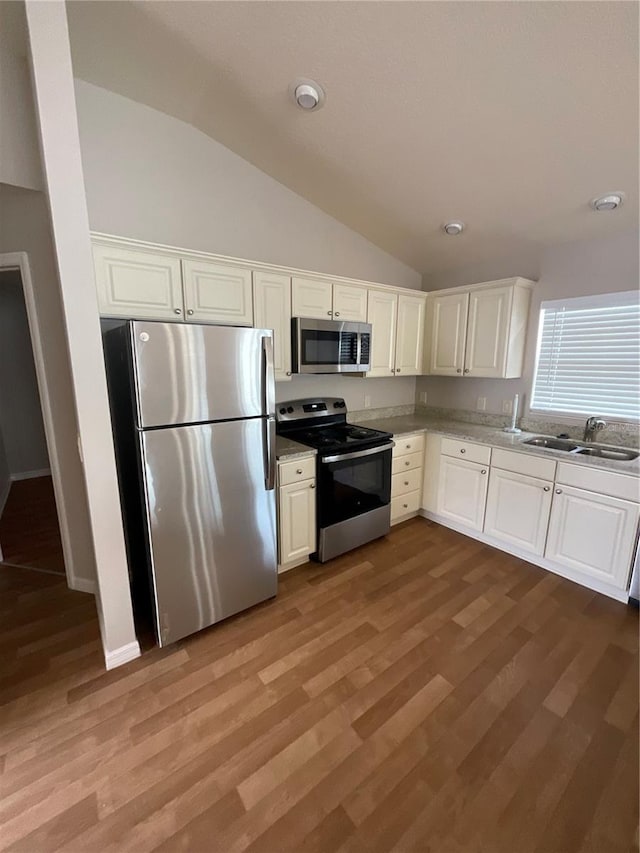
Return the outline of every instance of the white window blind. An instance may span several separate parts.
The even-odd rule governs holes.
[[[586,416],[597,415],[613,418],[636,419],[640,416],[640,307],[639,294],[634,291],[597,296],[542,302],[535,373],[531,409],[560,414]]]

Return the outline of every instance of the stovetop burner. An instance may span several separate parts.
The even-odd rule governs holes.
[[[341,398],[315,398],[288,402],[281,407],[277,427],[279,433],[299,442],[324,451],[346,451],[355,448],[372,447],[389,441],[393,436],[389,433],[347,423],[345,405]]]

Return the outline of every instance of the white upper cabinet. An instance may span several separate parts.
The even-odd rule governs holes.
[[[188,321],[245,326],[253,326],[251,270],[198,260],[182,260],[185,307]]]
[[[557,565],[614,585],[620,589],[626,589],[637,532],[640,508],[637,503],[564,485],[557,485],[554,494],[545,555],[547,559]]]
[[[291,379],[291,280],[289,276],[272,273],[253,271],[254,327],[273,330],[274,368],[276,382]]]
[[[179,259],[159,252],[149,252],[115,246],[93,244],[93,257],[100,313],[104,316],[111,316],[157,320],[172,320],[181,319],[183,315],[182,283]]]
[[[371,366],[368,376],[394,376],[395,367],[396,333],[398,306],[398,294],[388,291],[370,289],[368,295],[367,321],[372,327]]]
[[[367,288],[359,285],[337,283],[333,285],[333,300],[332,304],[333,318],[342,321],[367,322]]]
[[[542,556],[544,550],[552,498],[553,482],[492,467],[488,492],[484,533],[506,542],[522,550]]]
[[[425,319],[426,298],[422,296],[398,295],[398,311],[395,364],[396,375],[417,375],[422,374]]]
[[[292,280],[292,316],[319,319],[331,319],[333,310],[332,305],[332,282],[324,280],[294,276]]]
[[[469,297],[468,293],[449,294],[429,296],[429,318],[430,332],[427,342],[429,353],[428,372],[437,375],[462,375],[464,364],[465,342]]]
[[[428,357],[426,361],[427,372],[436,375],[463,376],[493,378],[516,378],[522,376],[525,339],[532,282],[521,278],[515,278],[430,294],[427,339]]]

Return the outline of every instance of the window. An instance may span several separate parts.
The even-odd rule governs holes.
[[[640,415],[640,305],[638,292],[626,292],[542,302],[531,409],[572,416],[600,415],[605,417],[636,420]]]

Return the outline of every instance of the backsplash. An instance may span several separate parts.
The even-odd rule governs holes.
[[[510,424],[510,416],[460,409],[418,405],[415,410],[439,419],[446,419],[501,428]],[[518,427],[527,432],[556,436],[564,432],[574,439],[582,439],[584,426],[567,424],[540,417],[523,416],[517,419]],[[640,425],[628,423],[610,423],[606,429],[599,433],[597,441],[601,443],[635,448],[640,446]]]

